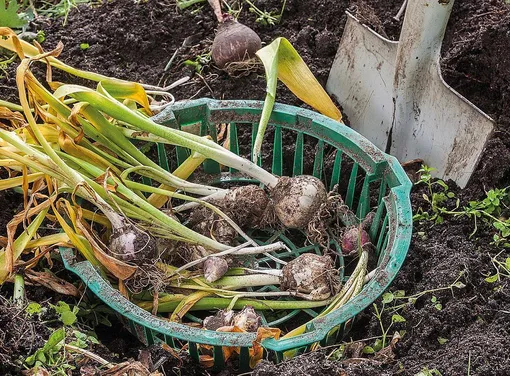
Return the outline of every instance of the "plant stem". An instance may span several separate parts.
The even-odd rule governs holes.
[[[25,283],[23,275],[18,273],[19,274],[15,274],[14,278],[14,282],[13,301],[17,306],[21,308],[24,306],[25,296]]]
[[[231,309],[242,309],[247,306],[251,306],[256,310],[283,310],[306,309],[310,309],[327,305],[332,300],[315,301],[297,300],[299,301],[285,300],[267,300],[249,299],[239,298],[235,303]],[[193,305],[190,311],[198,311],[222,309],[228,307],[232,300],[231,298],[213,297],[204,297]],[[172,300],[172,296],[170,294],[170,298],[165,297],[159,298],[158,313],[164,313],[173,312],[178,305],[180,301]],[[152,311],[153,303],[148,301],[138,303],[138,306],[148,311]]]

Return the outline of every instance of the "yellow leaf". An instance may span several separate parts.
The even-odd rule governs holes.
[[[147,95],[144,88],[139,83],[123,81],[115,79],[111,79],[107,80],[102,80],[98,85],[98,91],[100,92],[105,91],[113,97],[117,99],[126,99],[134,101],[143,107],[147,115],[151,116],[153,112],[151,112]]]
[[[74,140],[63,132],[61,132],[59,138],[59,144],[62,150],[63,150],[70,155],[88,162],[105,171],[109,168],[110,169],[117,174],[121,173],[119,169],[111,164],[106,159],[90,150],[80,145],[76,144]]]
[[[49,235],[35,239],[28,242],[26,246],[27,249],[41,247],[45,246],[49,246],[65,244],[69,242],[69,236],[65,233],[59,233],[55,234]]]
[[[337,121],[341,121],[342,117],[341,113],[329,96],[316,79],[313,74],[288,40],[280,37],[276,39],[270,44],[255,53],[263,63],[265,68],[267,84],[266,89],[266,96],[253,151],[253,161],[256,162],[260,154],[264,133],[274,105],[276,94],[277,79],[279,79],[301,100],[323,114]]]
[[[95,267],[103,270],[104,274],[104,270],[101,264],[95,256],[93,252],[92,248],[86,239],[82,236],[76,233],[74,229],[68,224],[62,216],[56,209],[53,205],[53,211],[60,225],[69,238],[69,239],[74,246],[85,258],[88,261]]]
[[[30,210],[27,216],[30,216],[30,212],[34,213],[38,210],[39,212],[37,216],[28,227],[12,244],[12,246],[8,243],[6,250],[0,253],[0,285],[4,282],[12,271],[14,261],[17,260],[25,249],[28,243],[33,237],[42,223],[49,208],[49,203],[46,205],[40,205]],[[24,217],[25,211],[17,215],[18,216]],[[17,220],[16,215],[13,221]]]
[[[194,151],[183,163],[174,170],[173,175],[177,177],[182,179],[187,180],[191,175],[203,162],[206,158],[202,155]],[[162,207],[166,202],[169,198],[166,196],[160,195],[153,193],[147,199],[149,203],[158,208]],[[175,188],[167,185],[161,184],[159,188],[171,191],[175,191]]]
[[[17,177],[0,180],[0,190],[3,190],[13,188],[22,185],[25,177],[25,175],[23,176],[19,176]],[[38,173],[34,173],[26,175],[26,182],[29,183],[33,182],[38,179],[40,179],[44,177],[44,173],[36,172]]]
[[[169,320],[173,321],[180,322],[186,313],[191,309],[194,304],[204,297],[208,296],[213,294],[211,292],[203,291],[196,291],[188,296],[180,302],[171,315]]]

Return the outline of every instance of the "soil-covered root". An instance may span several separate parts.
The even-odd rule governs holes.
[[[322,256],[310,253],[304,253],[284,266],[280,280],[280,289],[288,291],[296,291],[302,293],[310,294],[314,300],[324,300],[335,294],[339,290],[338,272],[334,267],[333,259],[327,255]]]
[[[273,217],[269,198],[263,189],[254,185],[248,185],[230,189],[222,199],[213,200],[211,204],[215,206],[220,210],[242,229],[247,229],[262,228],[268,226]],[[200,206],[193,209],[188,218],[189,227],[201,234],[212,238],[221,243],[233,246],[236,244],[235,239],[238,235],[237,231],[223,218],[206,207]]]
[[[370,242],[367,231],[368,232],[375,216],[374,212],[369,212],[361,222],[345,203],[340,194],[334,191],[329,192],[326,201],[321,205],[308,224],[307,229],[307,237],[310,242],[321,245],[324,249],[328,249],[331,237],[342,244],[342,249],[348,249],[349,253],[353,253],[354,242],[350,241],[350,245],[346,246],[349,241],[354,235],[355,231],[359,231],[363,238],[362,243],[364,244]]]
[[[166,274],[153,263],[148,263],[144,264],[140,264],[133,275],[131,277],[124,281],[125,286],[133,294],[141,293],[142,291],[157,292],[165,291],[167,284]]]
[[[307,238],[313,243],[321,245],[325,249],[329,248],[330,233],[329,229],[332,227],[340,227],[345,225],[344,217],[347,216],[351,219],[356,219],[355,214],[351,212],[347,205],[344,202],[340,194],[334,191],[329,192],[326,200],[321,204],[319,208],[312,217],[307,226]]]

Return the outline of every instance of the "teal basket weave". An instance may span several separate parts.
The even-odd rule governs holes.
[[[338,310],[311,321],[323,308],[288,311],[281,317],[267,317],[261,312],[265,324],[272,327],[290,323],[294,320],[310,321],[305,333],[296,337],[277,340],[268,338],[262,342],[265,351],[277,361],[282,361],[284,352],[295,349],[294,354],[306,352],[312,344],[329,345],[341,340],[354,321],[355,316],[377,299],[391,283],[405,259],[411,238],[412,220],[410,197],[411,183],[396,159],[380,151],[366,139],[348,127],[315,112],[283,104],[276,104],[272,113],[262,151],[266,157],[258,162],[275,175],[312,174],[321,179],[331,189],[338,184],[345,202],[362,219],[371,211],[375,211],[375,217],[369,232],[372,242],[377,247],[377,272],[359,294]],[[222,346],[240,347],[238,370],[249,371],[249,350],[255,338],[255,333],[224,333],[206,330],[164,320],[153,315],[127,300],[86,261],[76,261],[74,251],[70,249],[60,249],[66,268],[77,274],[94,294],[115,311],[124,325],[146,345],[162,342],[179,349],[186,345],[192,358],[199,362],[201,352],[200,345],[211,345],[215,370],[226,366]],[[246,157],[250,155],[263,103],[258,101],[218,101],[207,98],[173,105],[153,119],[167,126],[217,138],[217,124],[229,124],[230,151]],[[261,244],[278,240],[284,241],[291,251],[273,254],[281,259],[291,259],[304,252],[321,252],[318,245],[296,244],[286,232],[269,230],[253,233],[255,240]],[[158,163],[170,172],[189,156],[189,150],[157,144]],[[220,184],[250,181],[232,169],[222,172],[216,162],[208,160],[203,163],[203,171],[209,175],[213,183]],[[332,242],[330,246],[337,254],[340,277],[345,281],[349,276],[344,274],[344,262],[338,244]],[[276,290],[276,286],[265,286],[263,290]],[[200,322],[191,312],[188,319]],[[260,265],[268,259],[257,259]],[[168,155],[173,155],[175,159],[168,159]]]

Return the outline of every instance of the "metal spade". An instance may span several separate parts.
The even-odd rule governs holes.
[[[359,22],[355,17],[348,13],[346,26],[330,74],[326,88],[329,93],[337,98],[350,120],[352,127],[369,139],[377,146],[397,157],[401,162],[417,158],[423,159],[426,164],[437,169],[437,176],[446,179],[453,179],[461,188],[467,184],[477,164],[485,145],[493,130],[493,120],[445,83],[441,75],[439,60],[442,41],[453,4],[453,0],[409,0],[406,11],[399,42],[387,40]]]

